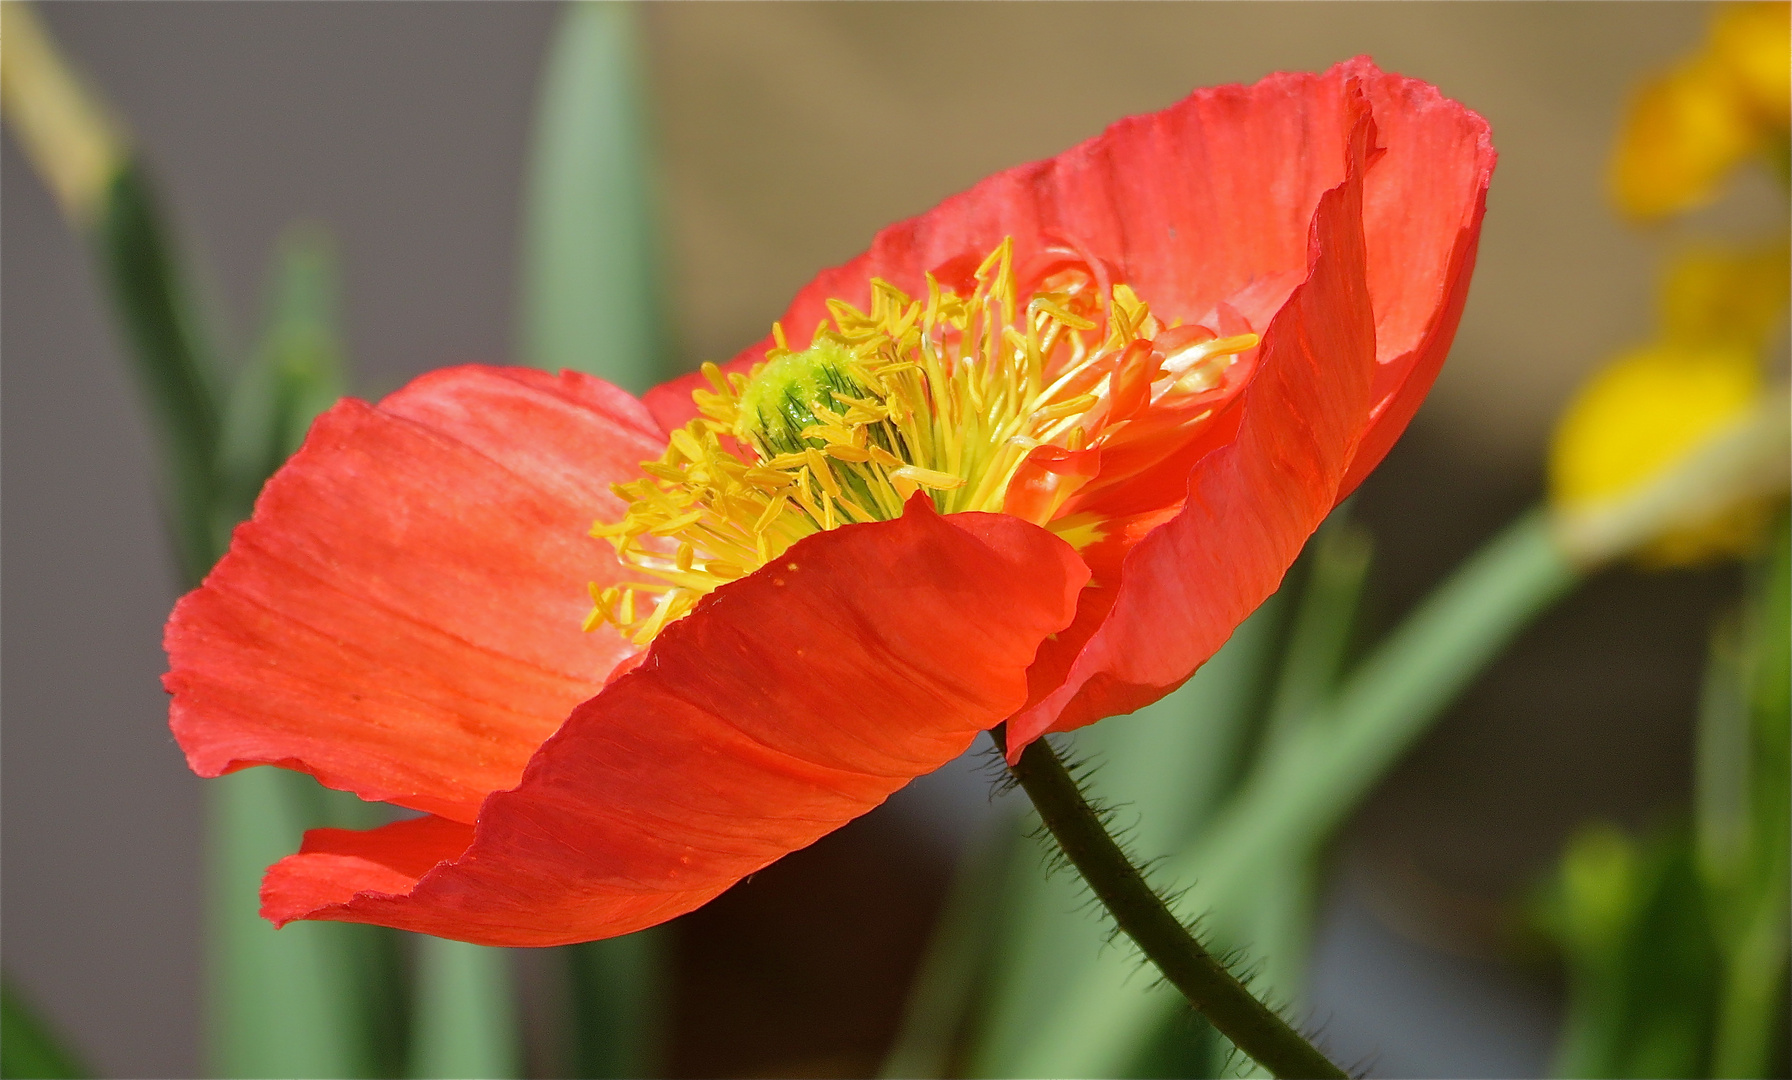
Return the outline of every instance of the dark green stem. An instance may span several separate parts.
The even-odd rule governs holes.
[[[1128,934],[1163,975],[1222,1034],[1276,1077],[1341,1078],[1348,1076],[1275,1012],[1256,998],[1220,961],[1207,951],[1151,887],[1111,835],[1053,749],[1041,738],[1029,745],[1011,770],[1058,844],[1124,932]],[[1005,753],[1005,730],[998,726],[990,734]]]

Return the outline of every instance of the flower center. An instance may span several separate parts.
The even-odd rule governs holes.
[[[712,590],[761,567],[806,536],[850,523],[895,519],[916,492],[924,492],[939,512],[991,511],[1015,514],[1082,542],[1100,532],[1060,514],[1073,496],[1101,472],[1101,451],[1148,409],[1214,388],[1232,359],[1258,342],[1252,333],[1221,339],[1197,327],[1165,330],[1129,287],[1118,283],[1103,297],[1092,273],[1073,259],[1042,278],[1021,308],[1010,241],[1003,241],[956,289],[928,274],[926,299],[911,298],[887,282],[874,278],[869,313],[833,299],[807,350],[790,350],[782,326],[773,326],[776,345],[749,377],[702,366],[712,390],[693,395],[701,415],[674,433],[661,460],[643,463],[644,477],[612,487],[628,506],[620,521],[595,524],[591,534],[608,539],[637,580],[591,590],[594,606],[585,629],[609,623],[642,645]],[[1205,411],[1170,425],[1182,433],[1206,417]]]

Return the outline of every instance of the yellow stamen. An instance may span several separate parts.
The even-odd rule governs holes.
[[[1064,291],[1018,296],[1011,241],[1004,241],[981,262],[970,295],[961,296],[928,277],[925,299],[911,298],[886,281],[873,280],[869,312],[835,299],[806,349],[792,350],[781,324],[773,327],[774,346],[750,377],[703,365],[705,387],[693,394],[700,416],[674,433],[660,461],[644,463],[642,478],[612,488],[627,505],[621,521],[594,525],[592,534],[610,540],[632,580],[592,594],[595,610],[586,627],[609,623],[641,645],[695,606],[701,596],[782,556],[798,540],[841,524],[899,518],[909,498],[923,491],[939,512],[1003,511],[1010,484],[1031,451],[1050,444],[1076,451],[1101,444],[1115,358],[1134,341],[1153,338],[1162,328],[1143,301],[1123,283],[1097,298],[1080,282]],[[1232,355],[1255,346],[1255,335],[1207,341],[1168,358],[1152,399],[1183,392],[1180,382],[1215,382]],[[1062,523],[1067,535],[1084,544],[1100,537],[1100,524],[1079,518]],[[748,450],[744,459],[724,448],[724,435]]]

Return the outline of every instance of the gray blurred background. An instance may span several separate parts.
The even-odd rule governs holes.
[[[1162,108],[1197,86],[1324,66],[1357,53],[1437,85],[1490,119],[1500,153],[1475,282],[1454,354],[1411,434],[1362,494],[1362,514],[1380,540],[1373,603],[1381,626],[1537,493],[1548,424],[1578,380],[1614,350],[1647,334],[1654,267],[1672,238],[1622,227],[1602,199],[1603,162],[1627,88],[1698,39],[1707,9],[1687,4],[1017,4],[655,6],[643,18],[675,332],[685,362],[724,358],[759,336],[809,275],[856,253],[880,225],[920,211],[993,170],[1061,150],[1123,114]],[[46,1012],[109,1075],[192,1076],[198,1067],[201,784],[186,771],[165,727],[160,626],[175,593],[152,488],[152,459],[118,342],[83,250],[10,140],[0,146],[4,549],[3,939],[4,962]],[[46,4],[49,27],[129,122],[209,279],[210,298],[241,341],[258,325],[264,263],[281,228],[298,219],[323,222],[341,242],[347,330],[359,393],[376,397],[435,365],[508,355],[522,179],[537,72],[558,10],[551,4],[83,4]],[[1730,587],[1723,572],[1648,577],[1608,573],[1530,634],[1412,755],[1336,845],[1313,994],[1335,1047],[1385,1075],[1519,1075],[1543,1068],[1555,1020],[1548,972],[1514,964],[1504,928],[1510,902],[1588,815],[1642,824],[1685,801],[1690,716],[1708,613]],[[685,920],[673,1064],[679,1075],[852,1073],[875,1066],[964,819],[985,812],[969,772],[957,768]],[[770,993],[752,981],[752,948],[775,956],[785,936],[846,944],[807,984]],[[1774,208],[1778,195],[1748,180],[1732,207],[1691,227],[1720,230]]]

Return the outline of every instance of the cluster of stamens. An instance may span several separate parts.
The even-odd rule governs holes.
[[[702,367],[711,389],[694,394],[700,416],[673,433],[661,459],[642,463],[643,477],[612,488],[628,504],[621,520],[595,524],[591,534],[610,540],[633,580],[592,589],[593,608],[585,629],[610,623],[637,644],[645,644],[709,592],[768,563],[804,537],[845,524],[898,518],[910,497],[924,491],[939,512],[1003,511],[1014,476],[1035,448],[1050,446],[1074,453],[1100,444],[1117,376],[1116,358],[1163,329],[1144,303],[1123,283],[1101,297],[1088,274],[1050,276],[1019,306],[1010,242],[1004,241],[976,270],[970,295],[961,297],[929,276],[924,301],[874,278],[869,313],[835,300],[807,350],[790,349],[782,326],[773,326],[776,345],[750,375],[724,374],[712,363]],[[1215,366],[1257,343],[1254,335],[1201,342],[1177,363],[1153,370],[1152,398],[1213,384]],[[1049,511],[1035,511],[1041,525],[1052,527]]]

